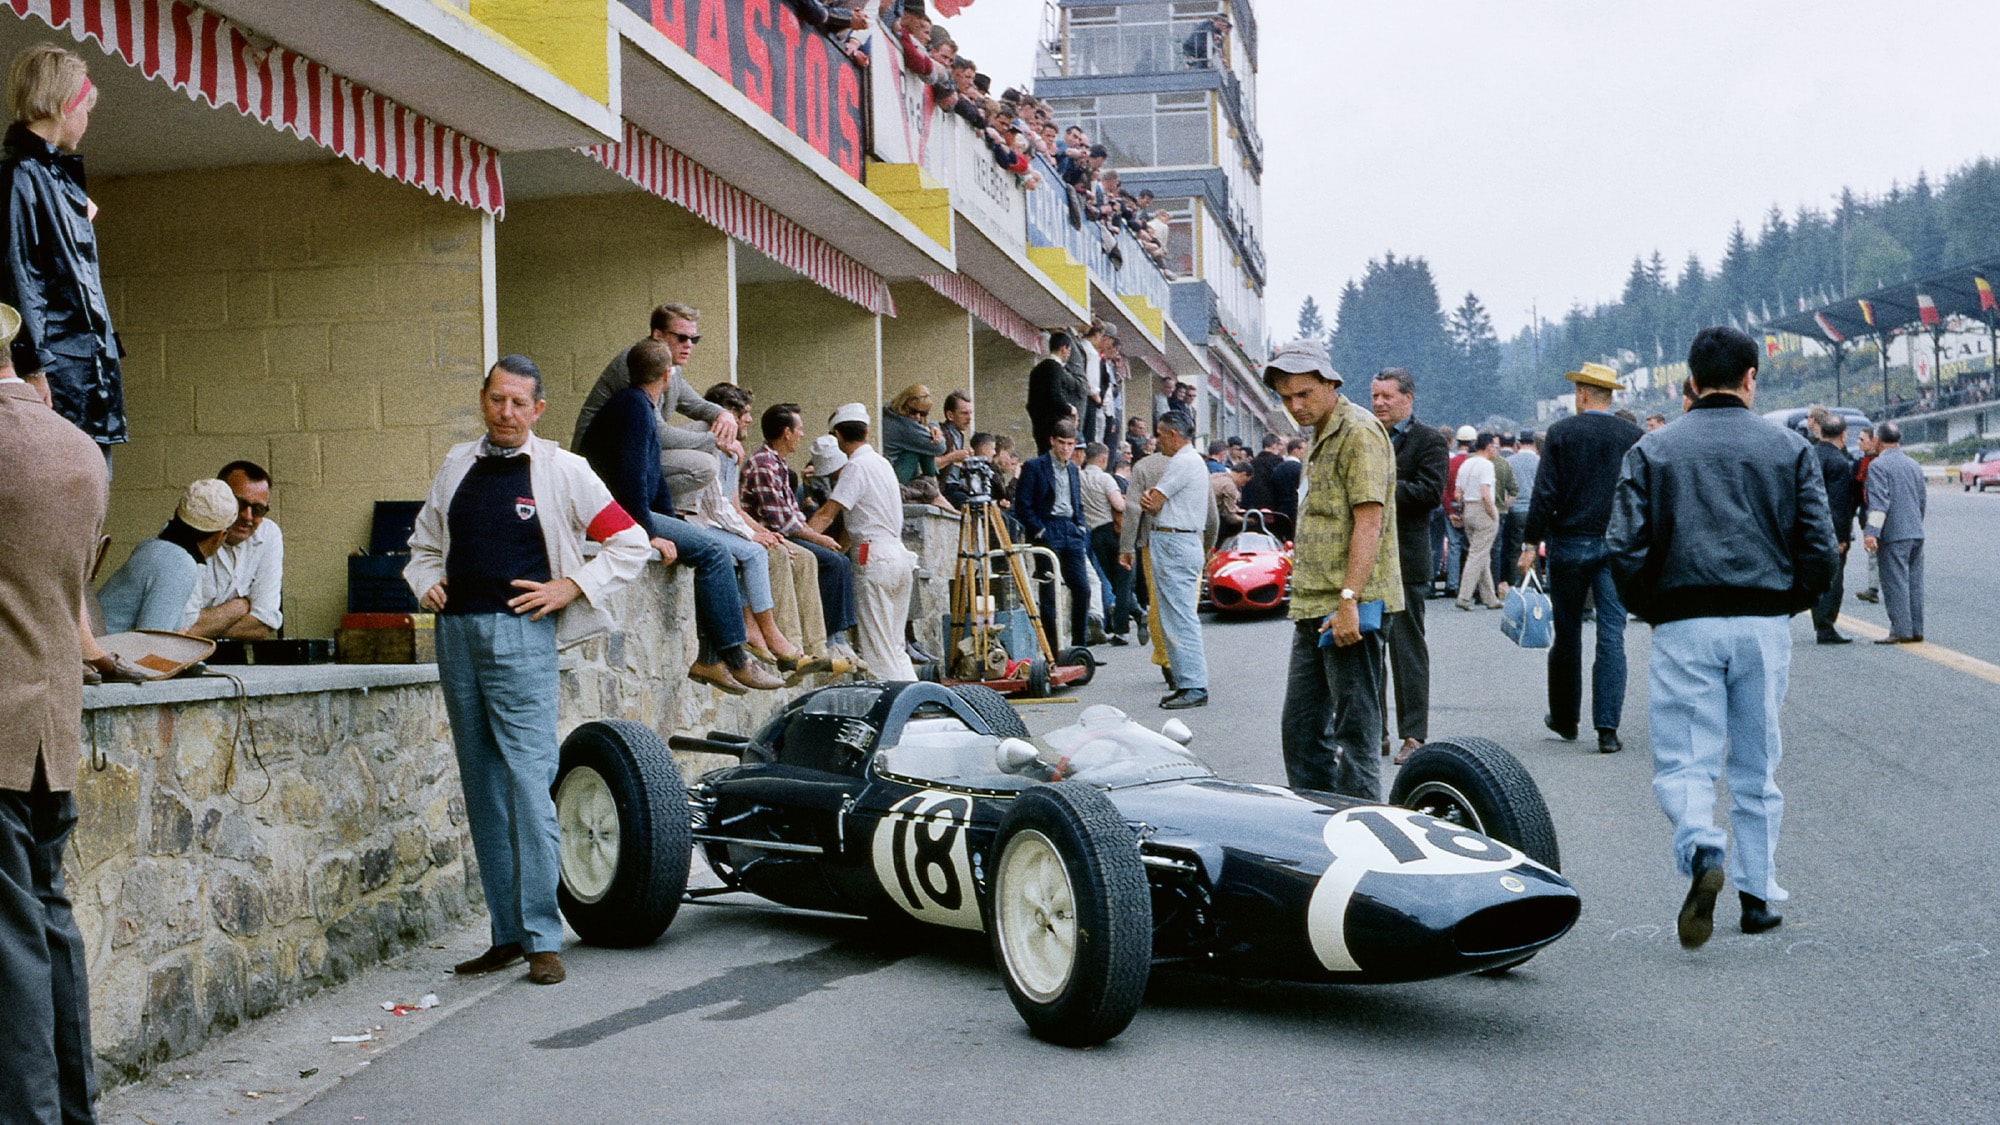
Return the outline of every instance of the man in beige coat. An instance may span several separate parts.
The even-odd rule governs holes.
[[[78,629],[87,577],[107,510],[105,461],[90,438],[47,406],[36,389],[16,376],[5,352],[21,323],[13,308],[0,304],[0,466],[0,528],[7,529],[7,550],[0,552],[0,1014],[0,1113],[10,1120],[91,1121],[96,1088],[92,1067],[84,947],[65,894],[61,860],[77,816],[73,797],[79,774],[82,652]]]

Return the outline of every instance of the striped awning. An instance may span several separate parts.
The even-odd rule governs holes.
[[[580,151],[654,196],[677,205],[837,295],[879,315],[895,316],[895,307],[887,282],[879,275],[686,156],[627,122],[622,142],[585,146]]]
[[[921,281],[1024,350],[1034,353],[1041,350],[1041,332],[1036,326],[1017,313],[986,289],[962,274],[923,275]]]
[[[321,64],[261,38],[222,17],[183,0],[1,0],[22,18],[31,15],[83,42],[90,40],[152,77],[216,108],[227,107],[324,147],[364,167],[439,196],[498,216],[504,208],[499,159],[492,149],[338,75]]]

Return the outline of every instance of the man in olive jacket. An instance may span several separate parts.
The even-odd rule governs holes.
[[[1682,946],[1699,947],[1712,935],[1714,902],[1724,883],[1725,833],[1714,823],[1715,781],[1727,769],[1735,845],[1726,873],[1740,893],[1743,932],[1759,933],[1782,923],[1771,905],[1789,896],[1776,881],[1774,860],[1784,802],[1774,777],[1781,755],[1780,711],[1788,684],[1791,649],[1790,616],[1807,609],[1831,583],[1839,558],[1818,457],[1799,434],[1770,425],[1752,412],[1760,349],[1750,337],[1734,329],[1711,326],[1697,335],[1687,358],[1698,400],[1681,420],[1644,436],[1625,456],[1606,537],[1611,572],[1627,609],[1654,626],[1648,685],[1655,796],[1674,825],[1673,849],[1680,871],[1692,881],[1677,922]]]

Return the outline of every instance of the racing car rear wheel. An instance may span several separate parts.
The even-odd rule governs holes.
[[[1561,870],[1556,831],[1534,779],[1513,755],[1489,739],[1471,738],[1440,739],[1423,745],[1399,771],[1389,801],[1471,829],[1515,847],[1551,870]]]
[[[584,942],[607,947],[636,947],[651,943],[669,926],[679,908],[688,878],[692,846],[688,797],[677,762],[655,732],[642,724],[620,719],[583,723],[563,742],[554,795],[560,836],[559,908]]]
[[[1014,1005],[1034,1036],[1059,1045],[1086,1047],[1109,1041],[1128,1025],[1142,1001],[1152,962],[1151,893],[1133,830],[1107,797],[1086,783],[1064,782],[1031,787],[1014,800],[995,842],[989,933],[994,957]]]
[[[1084,670],[1083,674],[1072,681],[1069,686],[1076,687],[1088,685],[1093,678],[1098,663],[1093,653],[1087,647],[1073,646],[1059,654],[1057,664],[1067,666],[1081,666]]]
[[[951,688],[984,721],[993,735],[1003,738],[1011,737],[1028,738],[1029,732],[1018,713],[1005,697],[993,689],[980,684],[957,684]]]

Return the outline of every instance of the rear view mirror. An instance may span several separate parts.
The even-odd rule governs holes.
[[[1038,752],[1032,744],[1020,738],[1006,738],[1001,740],[996,749],[996,764],[1003,773],[1018,775],[1025,772],[1027,768],[1038,759]]]
[[[1190,745],[1194,736],[1191,729],[1181,720],[1177,718],[1170,718],[1162,725],[1161,733],[1168,738],[1184,747]]]

